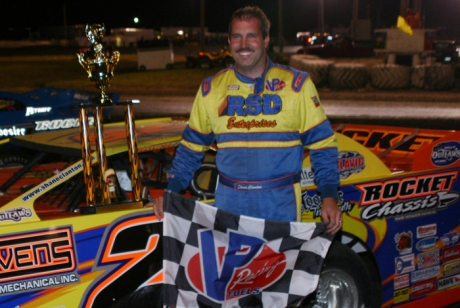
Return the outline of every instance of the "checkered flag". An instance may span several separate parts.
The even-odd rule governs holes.
[[[314,291],[317,286],[322,265],[334,235],[326,233],[326,223],[294,223],[273,221],[233,214],[171,192],[165,192],[164,243],[164,266],[165,305],[188,308],[199,307],[223,308],[238,307],[289,307],[299,305],[303,298]]]

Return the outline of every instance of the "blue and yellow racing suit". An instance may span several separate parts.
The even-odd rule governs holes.
[[[189,122],[183,133],[183,139],[177,149],[175,158],[169,176],[168,189],[177,192],[188,187],[193,174],[200,166],[204,154],[215,141],[218,147],[216,162],[219,173],[219,183],[216,193],[216,207],[235,213],[274,220],[293,221],[300,219],[301,193],[299,181],[305,146],[309,151],[316,183],[323,198],[328,197],[337,198],[337,190],[339,186],[339,177],[337,167],[338,152],[334,133],[320,103],[316,89],[308,74],[283,65],[277,64],[268,59],[265,71],[259,79],[249,78],[239,73],[234,66],[221,71],[214,76],[203,80],[192,107]]]

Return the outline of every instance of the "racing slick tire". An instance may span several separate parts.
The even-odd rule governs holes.
[[[6,152],[8,153],[2,154],[0,156],[0,167],[17,166],[22,166],[26,165],[31,158],[30,156],[21,152],[16,152],[12,153]]]
[[[426,66],[425,80],[425,84],[424,88],[428,90],[446,90],[452,88],[454,81],[454,73],[452,67],[449,65],[435,64],[437,65]]]
[[[329,71],[329,87],[332,89],[356,89],[365,87],[369,80],[369,72],[364,64],[358,63],[337,63],[332,65]]]
[[[136,291],[122,298],[109,308],[126,308],[130,307],[141,308],[163,308],[164,290],[163,285],[158,285],[146,286],[136,290]]]
[[[350,308],[373,307],[373,289],[372,279],[365,264],[357,254],[347,246],[337,241],[333,241],[325,260],[323,266],[320,276],[317,290],[306,298],[299,307],[304,308],[312,307],[317,308]]]
[[[392,64],[382,64],[380,65],[376,65],[372,67],[370,77],[371,85],[376,88],[381,89],[402,89],[410,87],[411,75],[411,68],[407,66]]]
[[[334,62],[329,60],[315,60],[305,59],[301,61],[300,66],[301,70],[309,73],[310,77],[317,88],[325,86],[328,84],[328,81],[330,69]]]

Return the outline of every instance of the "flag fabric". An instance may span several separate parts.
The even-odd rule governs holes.
[[[397,28],[401,30],[407,34],[410,35],[414,34],[413,33],[411,26],[408,24],[404,17],[400,16],[398,16],[397,24]]]
[[[316,289],[324,259],[334,236],[326,232],[327,223],[308,223],[272,221],[229,213],[207,204],[167,191],[164,198],[165,211],[163,237],[165,305],[185,308],[203,307],[218,308],[241,307],[289,307],[299,305],[303,298]]]

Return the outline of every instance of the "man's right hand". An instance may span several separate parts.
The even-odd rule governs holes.
[[[163,220],[164,216],[163,201],[164,198],[162,196],[157,198],[150,202],[153,206],[155,215],[156,215],[159,220]],[[148,205],[150,205],[149,203]]]

